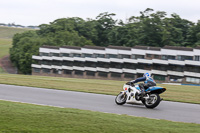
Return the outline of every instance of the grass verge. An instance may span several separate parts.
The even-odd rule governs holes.
[[[63,133],[61,132],[70,133],[78,132],[85,133],[90,133],[119,132],[136,132],[161,133],[159,132],[166,133],[172,132],[175,133],[187,133],[191,132],[196,133],[200,131],[200,127],[199,124],[184,123],[167,121],[165,120],[157,120],[139,117],[136,117],[124,115],[110,114],[97,112],[74,109],[60,108],[45,106],[34,105],[28,104],[16,103],[4,101],[0,101],[0,132],[18,132],[23,133],[27,132],[50,133]]]
[[[6,73],[5,72],[0,66],[0,74]]]
[[[0,44],[0,58],[5,57],[3,56],[9,55],[9,50],[11,47],[12,46],[11,43],[10,44]],[[1,39],[0,38],[0,43],[1,43]]]
[[[14,35],[14,34],[18,33],[22,33],[29,30],[34,30],[32,29],[24,28],[20,28],[8,27],[0,26],[0,38],[11,39]]]
[[[10,39],[0,38],[0,45],[8,45],[12,44],[12,39]]]
[[[81,79],[69,78],[55,77],[37,76],[25,75],[5,74],[0,74],[0,83],[3,84],[7,84],[23,86],[27,86],[44,88],[55,89],[65,90],[76,91],[94,93],[104,94],[113,95],[117,95],[121,90],[122,92],[122,87],[125,82],[125,81],[102,80],[88,79]],[[183,102],[200,104],[200,87],[198,86],[183,86],[171,85],[167,85],[157,84],[160,86],[166,87],[167,91],[160,95],[165,100]]]

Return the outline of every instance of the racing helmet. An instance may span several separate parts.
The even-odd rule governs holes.
[[[143,77],[151,77],[150,73],[146,72],[148,73],[144,73]]]

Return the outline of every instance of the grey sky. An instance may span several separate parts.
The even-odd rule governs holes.
[[[169,15],[173,13],[180,15],[180,17],[194,22],[196,23],[200,18],[200,0],[164,0],[166,1],[160,0],[0,0],[0,23],[12,23],[24,25],[28,26],[29,25],[39,25],[44,23],[48,23],[53,21],[56,19],[65,17],[79,17],[84,19],[89,18],[95,19],[98,14],[103,12],[116,13],[116,18],[125,21],[125,19],[131,16],[138,16],[140,11],[144,11],[147,8],[151,8],[157,11],[165,11]]]

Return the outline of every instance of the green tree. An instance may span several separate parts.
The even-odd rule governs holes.
[[[185,46],[187,45],[186,42],[187,35],[190,29],[194,24],[191,22],[187,20],[183,19],[178,15],[174,13],[175,14],[171,14],[172,17],[170,18],[165,18],[165,28],[168,32],[169,34],[170,32],[170,39],[169,37],[170,42],[171,43],[167,45]]]
[[[191,47],[199,46],[200,44],[200,21],[198,21],[198,23],[189,29],[187,36],[186,42],[186,46],[193,46]]]
[[[162,46],[162,38],[164,29],[163,26],[164,25],[163,20],[165,18],[166,14],[165,12],[158,11],[155,13],[153,13],[154,10],[150,8],[147,8],[145,11],[141,12],[140,11],[140,16],[137,17],[133,16],[129,18],[129,23],[132,23],[138,26],[133,26],[136,28],[138,36],[139,37],[137,41],[139,45],[157,46]]]
[[[10,50],[10,58],[11,60],[18,69],[19,72],[25,74],[31,74],[32,55],[38,55],[38,50],[40,46],[45,45],[60,46],[69,45],[76,46],[93,45],[92,41],[90,40],[89,40],[78,32],[81,23],[85,23],[86,22],[81,19],[77,18],[68,18],[66,19],[60,19],[56,20],[49,25],[45,24],[41,25],[40,26],[41,29],[36,31],[30,31],[19,34],[15,34],[13,38],[13,46]]]
[[[105,13],[101,13],[96,17],[97,21],[96,19],[97,22],[96,29],[98,33],[98,41],[96,45],[101,46],[105,46],[109,45],[109,41],[108,36],[109,32],[111,31],[113,27],[115,27],[117,20],[114,20],[112,17],[116,15],[113,13],[103,12]]]
[[[16,34],[13,38],[13,46],[10,50],[10,58],[11,60],[18,69],[19,72],[25,74],[30,74],[31,72],[32,55],[37,55],[38,53],[38,47],[42,45],[43,41],[41,41],[35,32],[36,31],[30,31],[23,33],[23,35],[21,34]]]

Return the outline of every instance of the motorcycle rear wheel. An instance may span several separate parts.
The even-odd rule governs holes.
[[[157,93],[153,94],[150,94],[149,97],[151,98],[143,100],[142,103],[148,108],[155,108],[155,107],[159,105],[157,104],[159,104],[161,100],[159,94],[155,94]]]
[[[116,104],[121,105],[125,104],[127,99],[127,94],[125,94],[121,92],[116,96],[115,100]]]

